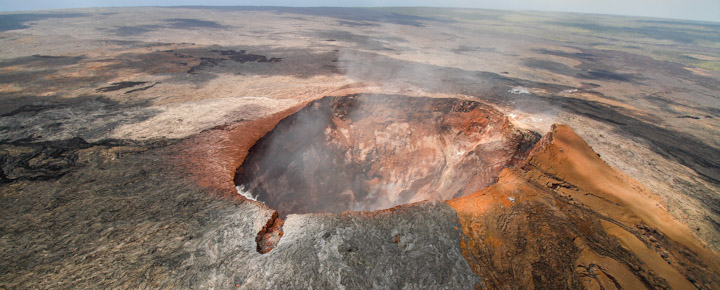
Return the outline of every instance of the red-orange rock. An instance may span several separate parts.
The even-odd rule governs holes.
[[[535,146],[524,164],[503,170],[497,183],[490,187],[467,196],[446,202],[457,211],[463,234],[463,253],[474,272],[485,279],[486,286],[493,288],[580,288],[663,288],[686,289],[695,287],[704,288],[715,288],[719,285],[720,259],[718,255],[692,236],[686,226],[672,218],[657,197],[636,182],[609,166],[576,134],[568,126],[558,125]]]

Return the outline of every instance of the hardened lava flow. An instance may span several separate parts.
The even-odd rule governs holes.
[[[482,103],[460,99],[415,97],[392,95],[348,95],[339,97],[326,97],[255,120],[238,122],[201,133],[182,144],[182,161],[192,172],[199,185],[232,195],[231,199],[244,203],[247,199],[235,193],[234,186],[244,195],[262,202],[253,204],[266,219],[257,229],[256,244],[258,254],[289,253],[298,241],[293,234],[283,238],[284,218],[290,214],[309,214],[291,222],[331,216],[334,220],[381,219],[385,224],[390,216],[401,215],[405,209],[425,207],[424,200],[445,201],[435,204],[455,212],[460,249],[471,270],[483,281],[479,288],[535,288],[714,289],[719,284],[720,256],[695,237],[689,228],[670,214],[661,199],[627,176],[605,163],[593,149],[567,125],[554,125],[544,137],[515,128],[502,113]],[[398,243],[398,235],[389,231],[386,242]],[[358,257],[376,252],[352,252]]]
[[[493,184],[501,170],[523,160],[540,136],[534,133],[515,129],[501,112],[479,102],[446,98],[429,98],[388,95],[352,95],[339,97],[326,97],[311,103],[279,122],[273,130],[256,142],[237,171],[234,180],[238,188],[279,212],[258,235],[258,252],[268,252],[281,236],[282,218],[289,214],[322,213],[342,213],[348,211],[372,211],[425,200],[446,200],[471,193]]]

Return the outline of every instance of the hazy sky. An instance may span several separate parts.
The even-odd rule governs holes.
[[[254,6],[333,6],[356,7],[381,6],[424,6],[505,9],[563,11],[605,14],[644,16],[711,21],[720,22],[720,0],[499,0],[448,0],[440,1],[418,0],[371,0],[367,1],[357,0],[336,1],[324,0],[307,0],[303,1],[281,0],[269,0],[263,1],[253,0],[209,0],[205,1],[191,0],[132,0],[128,1],[108,0],[0,0],[0,11],[35,10],[44,9],[119,6],[159,6],[192,5]]]

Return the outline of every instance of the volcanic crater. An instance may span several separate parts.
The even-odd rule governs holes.
[[[281,218],[289,214],[322,213],[342,213],[348,211],[372,211],[425,200],[447,200],[477,191],[495,183],[501,170],[523,160],[540,137],[537,133],[516,129],[502,113],[485,104],[462,99],[359,94],[335,97],[325,97],[310,103],[300,110],[279,122],[274,129],[256,142],[235,174],[234,182],[240,192],[253,197],[278,211]],[[274,227],[272,219],[266,228]]]

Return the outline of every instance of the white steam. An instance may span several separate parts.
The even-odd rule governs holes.
[[[264,202],[258,200],[256,195],[255,197],[250,191],[245,190],[245,186],[243,185],[239,185],[235,187],[238,194],[246,198],[247,199],[259,202],[264,203]]]
[[[509,93],[517,95],[522,94],[530,94],[529,90],[523,87],[518,87],[520,86],[512,88],[508,91]]]

